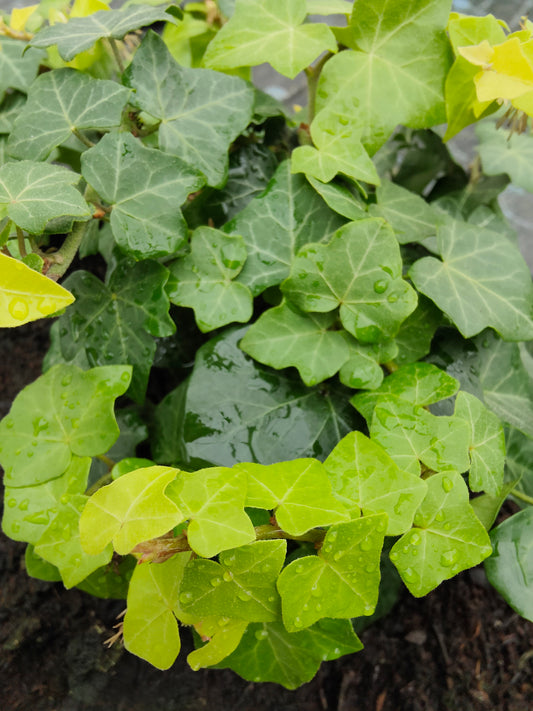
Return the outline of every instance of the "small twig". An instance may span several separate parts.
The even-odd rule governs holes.
[[[95,144],[76,128],[72,127],[72,132],[86,147],[90,148],[95,146]]]
[[[63,276],[74,259],[87,229],[87,225],[91,222],[78,222],[71,233],[67,236],[60,249],[48,257],[52,263],[46,275],[56,281]]]
[[[107,472],[107,473],[98,479],[84,494],[89,497],[101,488],[106,485],[112,482],[111,472]]]
[[[23,232],[21,228],[17,226],[16,227],[17,239],[18,243],[19,251],[22,258],[26,257],[27,253],[25,245],[25,240]]]
[[[510,494],[516,498],[521,500],[530,505],[533,505],[533,497],[531,497],[516,489],[511,489]]]
[[[116,40],[112,38],[108,38],[108,42],[112,52],[118,68],[120,75],[124,73],[125,69],[124,65]]]
[[[318,82],[323,68],[325,64],[333,55],[331,52],[327,52],[317,63],[306,68],[305,73],[307,78],[308,94],[308,122],[310,125],[314,118],[316,110],[316,99]]]

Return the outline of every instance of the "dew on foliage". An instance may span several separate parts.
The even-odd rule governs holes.
[[[454,486],[453,481],[447,477],[443,477],[442,483],[442,487],[445,493],[447,493],[451,492]]]
[[[445,567],[450,567],[457,562],[458,554],[457,550],[453,549],[446,552],[441,555],[440,560],[440,564]]]
[[[421,542],[421,535],[416,532],[415,532],[411,535],[410,542],[411,544],[415,545],[419,545]]]
[[[258,641],[262,641],[268,637],[268,632],[264,629],[255,632],[255,636]]]
[[[403,571],[402,576],[405,581],[409,583],[417,582],[419,580],[419,576],[418,573],[411,568],[407,568]]]
[[[29,310],[28,304],[24,301],[20,299],[12,299],[8,306],[8,310],[11,316],[16,320],[22,321],[28,316]]]
[[[388,286],[388,281],[386,280],[376,280],[378,281],[374,282],[373,288],[375,293],[378,294],[382,294],[387,290]]]
[[[303,625],[302,620],[299,618],[301,617],[295,617],[294,622],[294,626],[298,628],[301,628]]]
[[[233,575],[230,571],[226,571],[223,573],[223,577],[224,581],[229,582],[233,579]]]
[[[62,386],[65,387],[69,386],[71,384],[72,380],[72,376],[70,375],[66,375],[66,376],[62,378],[61,383]]]
[[[218,587],[222,582],[222,578],[218,577],[214,577],[216,578],[212,578],[210,581],[211,586],[216,587]]]
[[[18,507],[21,511],[25,511],[28,509],[29,505],[29,499],[25,499],[21,501]]]
[[[16,499],[12,498],[7,501],[8,507],[13,508],[15,507],[17,503]]]
[[[11,529],[14,534],[18,533],[20,529],[20,524],[17,522],[13,522],[11,526]]]

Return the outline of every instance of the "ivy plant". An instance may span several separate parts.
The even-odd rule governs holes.
[[[451,12],[451,0],[210,0],[180,4],[131,2],[118,11],[102,0],[53,0],[3,16],[0,31],[0,326],[7,328],[53,316],[43,375],[20,392],[0,426],[0,461],[4,470],[3,532],[26,545],[27,574],[126,602],[119,634],[127,650],[164,670],[179,656],[181,628],[192,629],[196,648],[187,659],[192,668],[227,667],[251,681],[273,681],[293,689],[312,678],[322,662],[361,650],[361,619],[386,614],[399,577],[413,596],[422,597],[453,576],[484,561],[488,579],[518,613],[533,621],[532,517],[533,507],[533,282],[497,197],[510,181],[533,191],[533,140],[528,132],[533,111],[533,25],[527,21],[515,32],[492,16],[471,17]],[[254,86],[251,68],[265,62],[290,79],[303,71],[309,88],[306,108],[284,106]],[[479,146],[471,168],[456,164],[450,139],[474,122]],[[493,525],[508,497],[523,509]]]

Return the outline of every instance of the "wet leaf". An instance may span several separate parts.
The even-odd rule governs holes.
[[[350,220],[358,220],[366,217],[366,205],[348,187],[348,186],[338,182],[332,181],[324,183],[307,174],[307,179],[316,191],[328,205],[333,210],[342,216]]]
[[[203,646],[188,654],[187,661],[190,667],[195,671],[218,664],[228,656],[237,648],[248,625],[247,621],[231,620],[225,625],[214,630],[207,643]]]
[[[401,366],[418,361],[430,352],[433,338],[437,329],[443,323],[443,315],[429,299],[419,293],[417,308],[401,325],[399,330],[395,337],[395,341],[398,347],[397,361]]]

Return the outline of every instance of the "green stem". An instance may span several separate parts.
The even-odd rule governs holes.
[[[98,479],[86,492],[86,496],[90,496],[105,485],[109,484],[113,481],[110,472],[108,472]]]
[[[76,128],[72,128],[72,132],[83,144],[89,148],[93,147],[96,145]]]
[[[107,38],[114,57],[119,70],[120,74],[123,74],[125,70],[124,64],[117,45],[116,41],[112,38]]]
[[[308,94],[308,123],[311,124],[315,116],[316,108],[316,99],[318,82],[323,68],[325,64],[333,55],[331,52],[327,52],[314,66],[312,65],[305,69],[305,73],[307,78]]]
[[[21,228],[17,226],[16,229],[18,245],[20,254],[22,258],[26,257],[27,255],[25,244],[25,241],[23,232]]]
[[[52,255],[48,257],[53,262],[46,275],[56,281],[63,276],[74,259],[76,255],[87,228],[91,221],[75,223],[73,231],[67,236],[60,249]]]
[[[255,529],[257,540],[286,539],[304,542],[318,543],[323,541],[326,533],[324,530],[318,529],[313,529],[301,536],[294,536],[289,534],[278,527],[268,524],[264,525],[254,527]]]
[[[521,492],[516,489],[511,489],[510,494],[516,498],[521,500],[530,505],[533,505],[533,497],[531,497]]]

